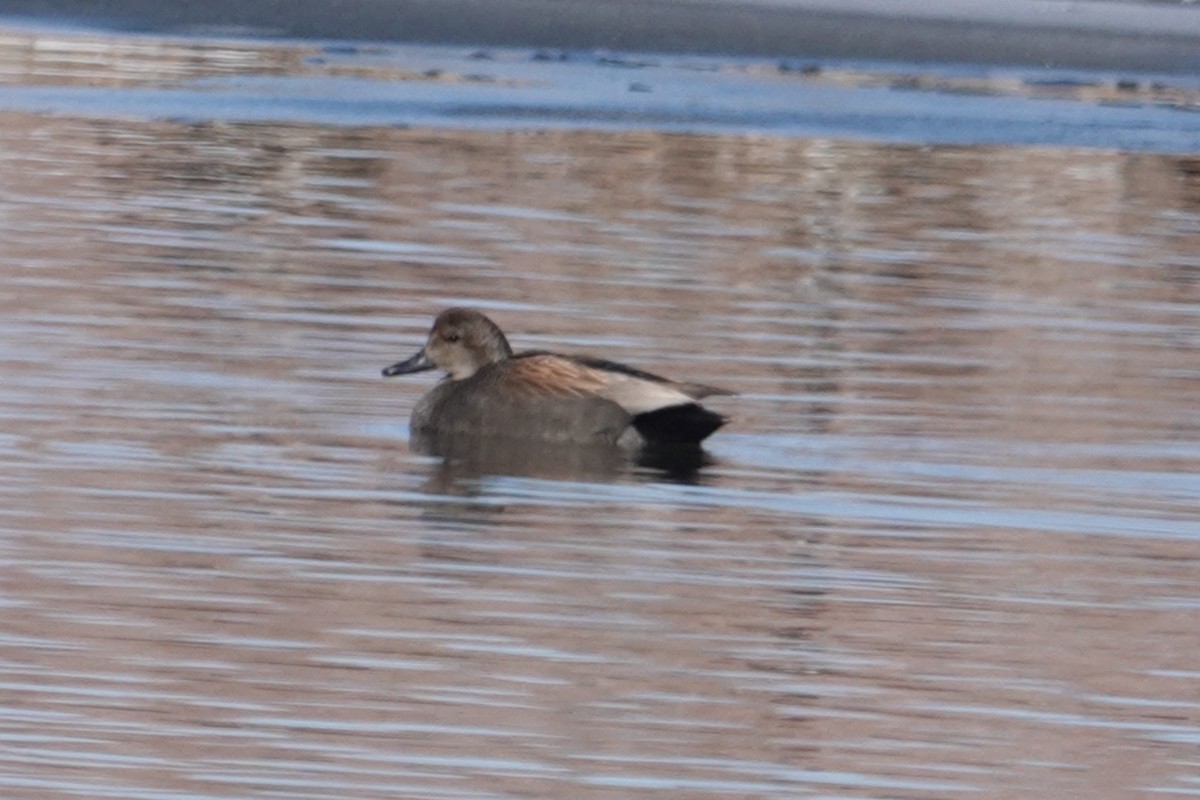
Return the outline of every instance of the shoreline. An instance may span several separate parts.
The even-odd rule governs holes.
[[[852,59],[1179,73],[1200,73],[1200,8],[1099,1],[1013,0],[1000,9],[972,8],[973,0],[843,0],[729,0],[487,0],[486,16],[479,0],[341,0],[334,15],[327,0],[289,0],[287,19],[280,19],[272,4],[232,0],[210,0],[202,4],[164,4],[159,0],[123,0],[98,7],[94,0],[0,0],[0,19],[153,34],[209,35],[447,45],[710,54],[807,59]]]

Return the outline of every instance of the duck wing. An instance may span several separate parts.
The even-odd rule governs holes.
[[[692,403],[707,396],[733,394],[729,391],[706,385],[677,382],[609,360],[586,356],[578,357],[535,351],[518,355],[505,362],[504,377],[514,390],[532,394],[549,394],[559,396],[598,396],[616,403],[632,416]]]
[[[728,396],[737,394],[732,391],[709,385],[697,383],[676,381],[613,361],[594,357],[582,356],[573,359],[584,365],[618,376],[626,376],[633,379],[647,382],[670,388],[684,395],[691,401],[699,400],[711,396]]]

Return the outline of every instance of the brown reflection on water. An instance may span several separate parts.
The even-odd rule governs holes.
[[[496,133],[90,120],[0,115],[0,419],[0,577],[5,796],[572,797],[1122,797],[1193,790],[1200,728],[1196,531],[1199,189],[1193,159],[1076,151],[897,147],[837,141],[582,133]],[[692,486],[628,464],[603,472],[473,469],[464,475],[407,450],[405,418],[429,380],[382,381],[378,369],[419,344],[434,312],[457,301],[486,306],[519,346],[596,352],[654,371],[740,390]]]

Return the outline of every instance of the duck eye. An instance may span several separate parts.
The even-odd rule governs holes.
[[[453,333],[448,333],[444,336],[444,340],[449,343],[455,343],[459,342],[461,338],[460,334],[456,332],[451,332]]]

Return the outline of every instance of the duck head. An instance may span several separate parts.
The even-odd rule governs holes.
[[[511,347],[499,327],[483,314],[475,310],[463,308],[450,308],[440,314],[433,324],[424,347],[412,357],[385,368],[382,374],[387,377],[440,368],[454,381],[469,378],[484,366],[504,360],[512,355]]]

